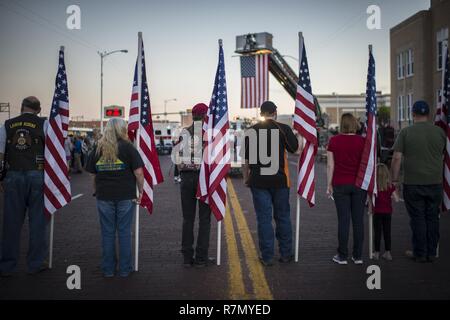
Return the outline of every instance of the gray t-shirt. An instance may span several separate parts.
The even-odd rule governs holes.
[[[446,136],[443,130],[439,127],[429,122],[420,122],[402,129],[394,145],[394,151],[403,153],[404,179],[404,183],[410,185],[423,185],[442,184],[443,180],[443,158],[446,141]]]

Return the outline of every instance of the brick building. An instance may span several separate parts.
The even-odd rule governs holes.
[[[440,100],[442,73],[442,58],[444,46],[448,45],[448,40],[450,21],[450,0],[431,0],[430,8],[419,12],[394,27],[390,31],[391,85],[391,94],[392,100],[391,117],[394,127],[399,129],[412,123],[411,109],[415,100],[426,100],[432,108],[432,117]]]

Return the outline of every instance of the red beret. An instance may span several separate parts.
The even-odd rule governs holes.
[[[206,115],[208,110],[208,106],[206,104],[202,103],[197,103],[192,109],[192,115],[195,116],[202,116]]]

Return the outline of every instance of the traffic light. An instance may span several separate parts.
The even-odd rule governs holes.
[[[104,118],[110,118],[117,117],[124,118],[124,107],[118,106],[106,106],[108,107],[104,107]]]

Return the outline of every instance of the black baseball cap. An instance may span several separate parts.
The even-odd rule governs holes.
[[[261,106],[260,108],[260,112],[266,114],[272,114],[276,112],[277,108],[277,107],[273,102],[269,101],[265,101]]]
[[[414,104],[412,110],[413,113],[417,115],[427,115],[430,113],[430,109],[428,105],[425,101],[421,100],[414,102]]]

